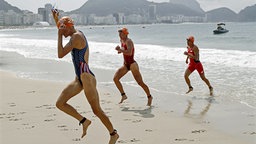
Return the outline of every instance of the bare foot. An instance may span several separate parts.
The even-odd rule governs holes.
[[[147,106],[151,106],[153,98],[151,95],[149,96],[148,97],[148,101]]]
[[[209,88],[210,92],[210,96],[213,96],[213,87],[210,86]]]
[[[83,133],[81,137],[82,138],[86,135],[87,131],[87,129],[91,123],[91,121],[87,119],[86,120],[82,125],[83,125]]]
[[[193,92],[193,87],[189,87],[189,90],[185,93],[187,94],[191,92],[192,90]]]
[[[110,139],[109,144],[115,144],[119,137],[119,136],[116,132],[116,134],[110,137]]]
[[[120,100],[119,104],[124,103],[122,102],[128,98],[126,95],[122,95],[121,102]]]

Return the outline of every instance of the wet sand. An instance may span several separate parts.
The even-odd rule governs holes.
[[[0,137],[1,143],[8,144],[18,143],[25,144],[32,144],[58,143],[67,144],[74,143],[78,144],[83,143],[93,144],[108,143],[109,137],[108,131],[93,113],[83,93],[81,93],[69,101],[80,113],[92,121],[91,125],[88,129],[86,137],[81,140],[82,128],[77,124],[80,123],[73,118],[65,114],[56,108],[55,102],[60,93],[67,83],[46,81],[42,80],[34,80],[18,78],[13,73],[1,71],[0,74],[1,81],[0,86],[0,100],[1,104],[0,119]],[[179,116],[175,111],[165,111],[161,109],[154,102],[152,107],[148,107],[143,104],[134,103],[128,100],[122,104],[118,104],[120,97],[116,92],[101,84],[98,88],[100,98],[100,102],[104,111],[110,118],[114,126],[118,131],[120,137],[117,143],[150,144],[158,143],[163,144],[171,143],[194,144],[252,144],[256,134],[255,131],[244,131],[244,134],[251,138],[246,140],[239,137],[235,137],[218,129],[210,122],[197,118],[193,118],[194,116],[189,114],[190,108],[190,102],[183,116]],[[206,106],[203,113],[208,111]]]

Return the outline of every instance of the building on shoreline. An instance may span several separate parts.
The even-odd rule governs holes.
[[[88,15],[79,13],[73,14],[69,12],[65,12],[61,10],[59,10],[60,14],[60,16],[66,15],[70,15],[74,20],[76,24],[81,25],[105,25],[128,24],[141,24],[164,23],[171,23],[194,22],[206,22],[208,17],[204,16],[187,16],[175,14],[170,15],[162,16],[157,15],[157,9],[156,5],[153,4],[148,6],[148,11],[144,11],[140,13],[133,13],[129,14],[119,13],[108,14],[104,16],[98,16],[95,14],[90,14]],[[35,14],[29,11],[21,11],[24,13],[17,13],[12,10],[7,11],[9,12],[0,11],[0,26],[11,26],[28,25],[32,25],[37,22],[47,22],[51,25],[54,25],[55,23],[51,15],[51,11],[52,5],[50,4],[45,4],[44,8],[38,8],[38,12],[39,13]]]

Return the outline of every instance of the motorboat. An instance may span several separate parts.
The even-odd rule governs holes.
[[[216,29],[212,32],[215,34],[220,34],[229,32],[229,29],[228,31],[225,27],[224,29],[225,23],[218,23],[217,25],[217,29]]]

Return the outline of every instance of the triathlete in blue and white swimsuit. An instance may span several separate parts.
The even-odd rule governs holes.
[[[80,76],[81,74],[85,72],[88,73],[93,74],[91,75],[95,76],[89,68],[89,66],[84,59],[84,56],[88,47],[88,43],[85,37],[84,35],[84,37],[86,42],[86,46],[82,49],[73,48],[72,52],[71,52],[73,64],[74,64],[75,72],[81,84],[82,84],[82,82]]]

